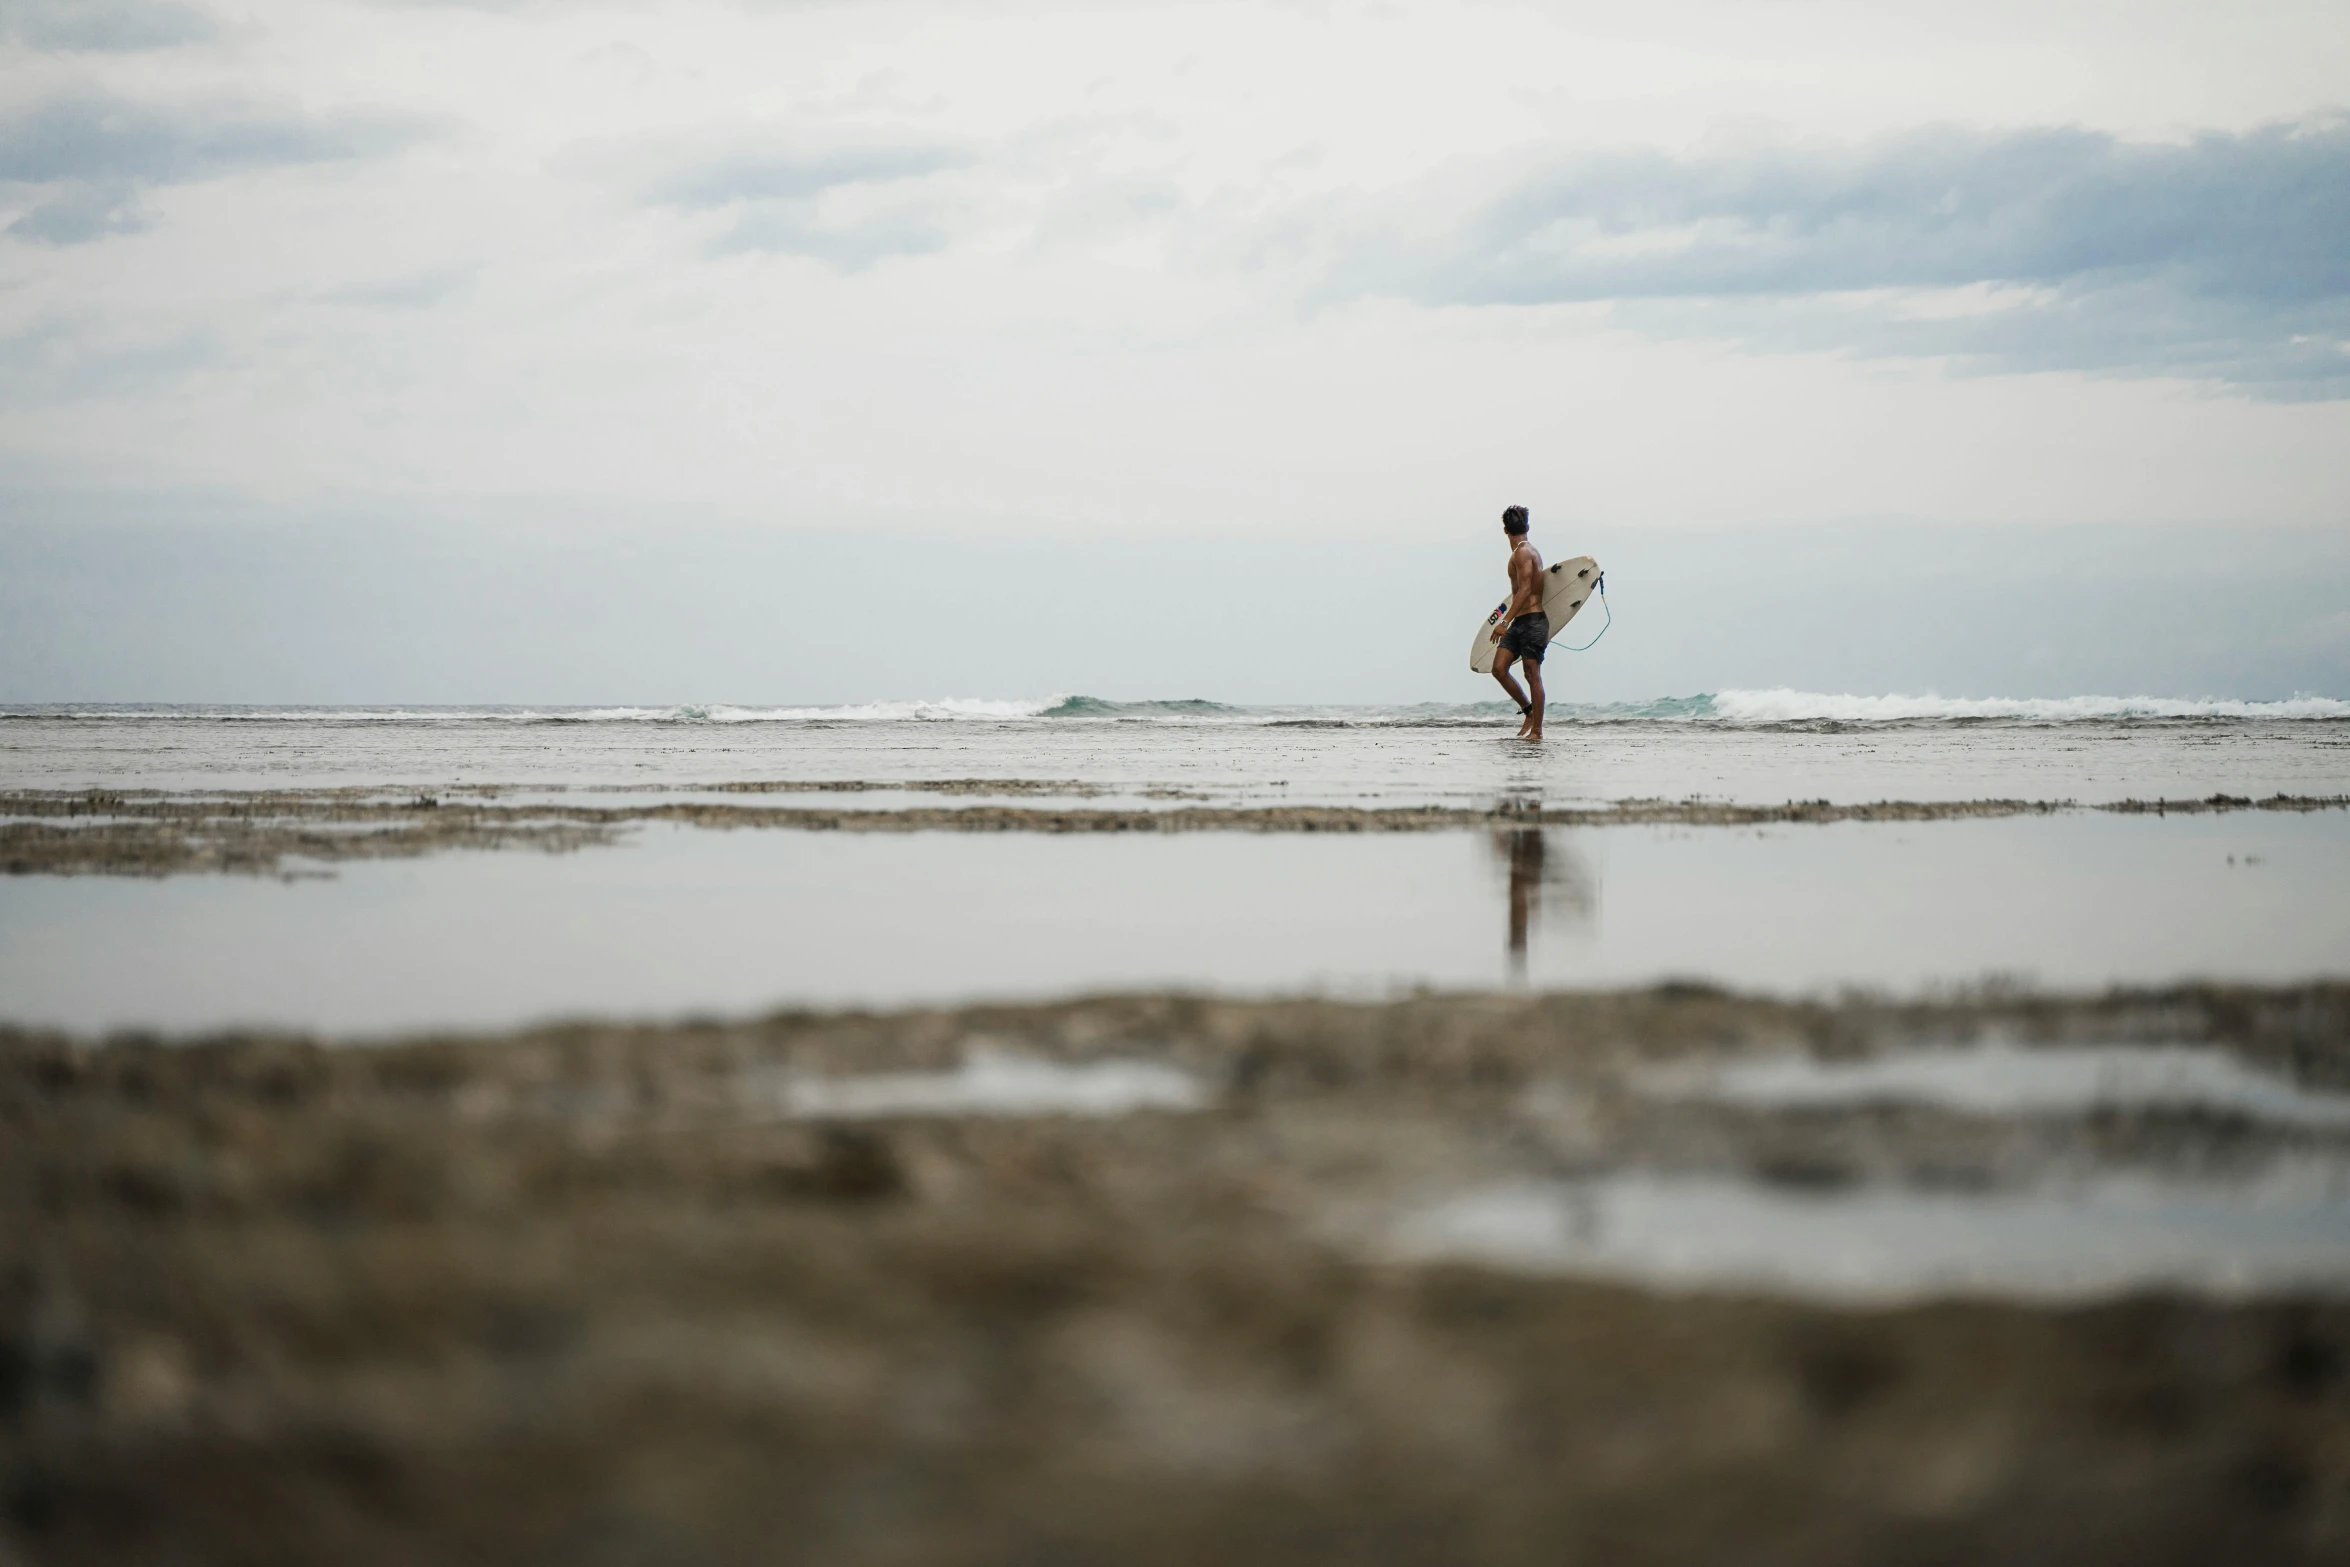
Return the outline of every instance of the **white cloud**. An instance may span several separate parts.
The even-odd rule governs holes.
[[[2204,379],[2290,397],[2350,396],[2350,364],[2337,349],[2350,335],[2350,119],[2332,116],[2173,143],[2133,143],[2081,129],[2037,128],[1986,134],[1940,126],[1864,143],[1763,143],[1676,157],[1652,151],[1571,153],[1525,160],[1505,175],[1458,174],[1430,184],[1474,193],[1451,201],[1442,189],[1378,198],[1369,214],[1325,233],[1291,230],[1291,244],[1330,246],[1331,288],[1391,292],[1435,304],[1511,305],[1639,301],[1616,319],[1654,329],[1706,332],[1746,343],[1967,359],[1998,370],[2080,369]]]
[[[951,177],[975,161],[971,151],[951,143],[921,138],[791,132],[768,127],[748,127],[677,140],[581,150],[572,163],[612,174],[636,199],[652,207],[721,217],[723,225],[708,242],[714,252],[744,251],[813,256],[851,271],[891,256],[929,253],[946,247],[968,202],[959,199]]]
[[[0,0],[0,36],[39,50],[124,52],[162,48],[211,41],[220,35],[220,25],[208,11],[180,0]]]
[[[31,193],[34,205],[6,227],[10,235],[51,244],[78,244],[145,230],[153,222],[135,205],[142,190],[221,178],[252,170],[367,158],[398,150],[429,134],[430,124],[416,116],[384,112],[346,111],[321,115],[242,101],[158,105],[107,92],[63,94],[0,117],[0,187]]]

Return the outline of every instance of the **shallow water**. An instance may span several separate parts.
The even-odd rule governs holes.
[[[975,1043],[958,1066],[949,1071],[876,1073],[833,1077],[793,1076],[778,1085],[780,1106],[790,1115],[808,1119],[842,1120],[909,1117],[958,1117],[1115,1116],[1147,1110],[1190,1111],[1206,1108],[1211,1096],[1194,1076],[1170,1065],[1148,1061],[1109,1060],[1068,1064]]]
[[[2350,1287],[2350,1165],[2329,1158],[2284,1161],[2262,1178],[2234,1183],[2106,1174],[2060,1187],[1965,1194],[1877,1187],[1829,1192],[1793,1190],[1730,1177],[1629,1171],[1583,1182],[1502,1184],[1445,1197],[1403,1213],[1379,1240],[1384,1253],[1412,1261],[1459,1260],[1524,1272],[1625,1279],[1664,1289],[1737,1289],[1869,1305],[1956,1295],[2076,1301],[2156,1288],[2225,1296]]]
[[[1561,708],[1542,748],[1516,743],[1504,708],[1161,710],[1063,718],[989,716],[985,710],[960,716],[806,717],[736,722],[705,717],[410,711],[240,710],[243,716],[195,715],[176,710],[0,710],[0,789],[522,786],[525,790],[691,790],[695,785],[758,780],[1040,779],[1082,781],[1096,804],[1165,803],[1153,790],[1219,802],[1487,806],[1502,798],[1579,805],[1630,798],[1707,799],[1750,803],[1997,798],[2106,800],[2350,793],[2350,718],[2214,717],[2044,719],[1959,716],[1862,721],[1821,715],[1884,699],[1826,698],[1757,708],[1764,718],[1626,716],[1651,710]],[[934,797],[872,793],[859,807],[936,801]]]
[[[490,1027],[553,1016],[738,1014],[787,1005],[879,1005],[1173,986],[1252,993],[1383,993],[1403,986],[1607,986],[1686,976],[1776,994],[1868,985],[1901,991],[1995,975],[2064,989],[2202,978],[2285,981],[2342,974],[2350,960],[2350,812],[2156,818],[2096,815],[1744,829],[1635,827],[1395,834],[840,834],[647,826],[617,846],[554,856],[519,850],[344,864],[314,879],[0,877],[0,1017],[55,1026],[189,1029],[251,1023],[373,1034],[426,1026]]]
[[[2283,1127],[2350,1128],[2350,1094],[2314,1092],[2250,1068],[2227,1050],[2183,1045],[2025,1046],[1992,1038],[1957,1048],[1921,1049],[1891,1056],[1849,1061],[1822,1061],[1799,1055],[1739,1062],[1695,1074],[1659,1073],[1642,1086],[1666,1097],[1709,1098],[1750,1107],[1798,1110],[1914,1103],[1987,1115],[2076,1115],[2099,1110],[2210,1110]]]

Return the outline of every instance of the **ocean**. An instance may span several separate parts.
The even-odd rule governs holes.
[[[1507,703],[1245,707],[1208,700],[948,699],[844,705],[341,707],[56,704],[0,706],[0,789],[156,789],[475,785],[657,790],[774,779],[892,784],[968,777],[1072,782],[1095,794],[1146,802],[1154,789],[1248,805],[1275,802],[1489,805],[1498,800],[1597,803],[1628,799],[2055,800],[2350,792],[2350,700],[2311,696],[2268,702],[2110,697],[1983,699],[1733,690],[1629,704],[1553,706],[1543,747],[1516,744]]]

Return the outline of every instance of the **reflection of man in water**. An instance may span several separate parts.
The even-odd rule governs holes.
[[[1596,916],[1598,888],[1596,875],[1570,841],[1553,841],[1552,834],[1537,826],[1496,828],[1491,835],[1491,846],[1508,873],[1508,955],[1513,977],[1525,977],[1532,927],[1549,899],[1551,915],[1563,914],[1569,927],[1587,927]],[[1531,811],[1539,820],[1539,805],[1519,804],[1515,809]]]
[[[1542,612],[1542,553],[1526,535],[1526,507],[1514,506],[1501,514],[1501,530],[1510,540],[1510,608],[1491,635],[1502,650],[1493,656],[1493,675],[1526,718],[1518,726],[1519,740],[1542,739],[1542,653],[1550,644],[1550,617]],[[1526,666],[1526,692],[1510,676],[1510,664],[1523,660]]]
[[[1507,862],[1509,877],[1509,924],[1508,947],[1512,972],[1522,978],[1526,966],[1529,929],[1540,899],[1546,856],[1545,835],[1539,828],[1496,832],[1495,839]]]

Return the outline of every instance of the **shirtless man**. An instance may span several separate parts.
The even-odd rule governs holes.
[[[1507,616],[1489,635],[1499,648],[1491,672],[1524,716],[1518,738],[1541,741],[1545,696],[1540,667],[1550,638],[1549,622],[1542,606],[1542,559],[1527,537],[1529,525],[1527,508],[1512,505],[1503,512],[1503,528],[1511,546],[1508,568],[1511,590]],[[1528,691],[1522,691],[1510,674],[1511,663],[1522,660]]]

